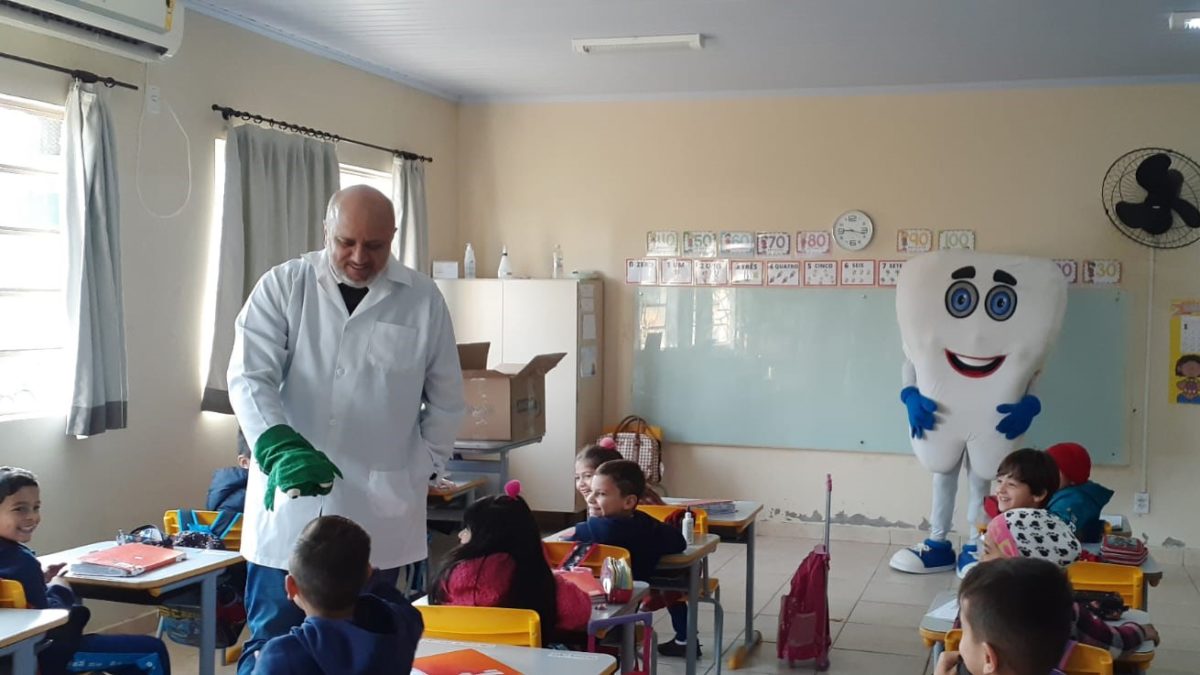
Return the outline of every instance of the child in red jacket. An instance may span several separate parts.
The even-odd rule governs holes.
[[[468,507],[464,515],[464,528],[460,534],[460,545],[453,550],[432,586],[430,597],[432,604],[484,606],[531,609],[539,613],[544,635],[552,635],[555,631],[578,632],[585,630],[591,615],[592,603],[586,593],[568,581],[552,573],[546,560],[539,531],[529,506],[519,495],[520,483],[514,480],[505,485],[506,494],[480,499]]]

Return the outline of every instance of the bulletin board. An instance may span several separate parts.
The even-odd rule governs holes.
[[[636,287],[633,386],[633,411],[662,427],[668,441],[695,444],[812,449],[910,454],[906,413],[898,398],[903,360],[893,289],[818,288],[797,290],[726,287]],[[1068,440],[1084,444],[1097,464],[1126,464],[1131,409],[1127,384],[1128,334],[1132,322],[1126,293],[1117,288],[1071,288],[1063,329],[1036,387],[1044,408],[1024,440],[1037,448]]]

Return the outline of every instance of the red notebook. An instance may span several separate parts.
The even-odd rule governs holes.
[[[129,543],[89,553],[70,565],[70,571],[74,574],[89,576],[124,577],[140,575],[184,559],[187,555],[184,551],[138,543]]]
[[[414,659],[412,675],[523,675],[520,672],[474,649],[465,649]]]
[[[577,570],[556,570],[555,573],[561,576],[568,581],[588,594],[594,604],[601,604],[605,602],[607,598],[600,581],[588,569],[581,569]]]

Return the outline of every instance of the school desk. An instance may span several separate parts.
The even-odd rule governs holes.
[[[744,641],[729,656],[727,664],[731,669],[739,669],[748,657],[751,650],[762,642],[762,634],[753,628],[755,550],[756,544],[756,521],[763,508],[761,503],[752,501],[734,500],[735,511],[731,513],[708,513],[708,529],[722,537],[722,541],[746,544],[745,617]],[[685,499],[665,497],[664,501],[669,505],[689,501]]]
[[[686,675],[693,675],[697,672],[698,632],[698,608],[699,592],[704,563],[708,556],[716,550],[720,540],[718,536],[710,532],[706,535],[697,535],[695,541],[681,553],[664,556],[660,559],[657,571],[668,571],[687,570],[688,638],[686,649]],[[713,647],[716,651],[716,660],[720,659],[720,643]]]
[[[133,577],[103,577],[83,576],[68,572],[65,576],[77,596],[134,604],[157,604],[162,595],[185,587],[198,584],[201,591],[201,627],[199,651],[199,675],[213,675],[215,671],[216,650],[216,578],[228,568],[244,560],[239,552],[187,548],[187,559]],[[87,545],[39,557],[43,567],[58,563],[72,563],[88,553],[116,546],[114,540]]]
[[[47,632],[66,623],[68,619],[68,610],[56,609],[39,610],[35,609],[0,609],[0,657],[13,655],[13,675],[33,675],[37,674],[36,645]]]
[[[611,655],[595,653],[543,649],[517,646],[425,639],[417,643],[416,658],[463,650],[474,650],[492,658],[522,673],[544,673],[558,675],[611,675],[616,672],[617,664]]]

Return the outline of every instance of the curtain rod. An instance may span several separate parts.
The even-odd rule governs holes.
[[[3,58],[54,71],[59,72],[85,83],[100,83],[109,88],[120,87],[136,91],[140,89],[136,86],[107,76],[101,76],[91,72],[79,69],[72,69],[3,52],[0,52],[0,58]]]
[[[225,120],[235,117],[247,121],[266,124],[273,128],[284,129],[323,140],[334,142],[344,142],[367,147],[389,153],[404,159],[432,162],[432,158],[406,151],[343,137],[327,132],[238,110],[217,104],[212,104],[211,109],[220,113]]]

